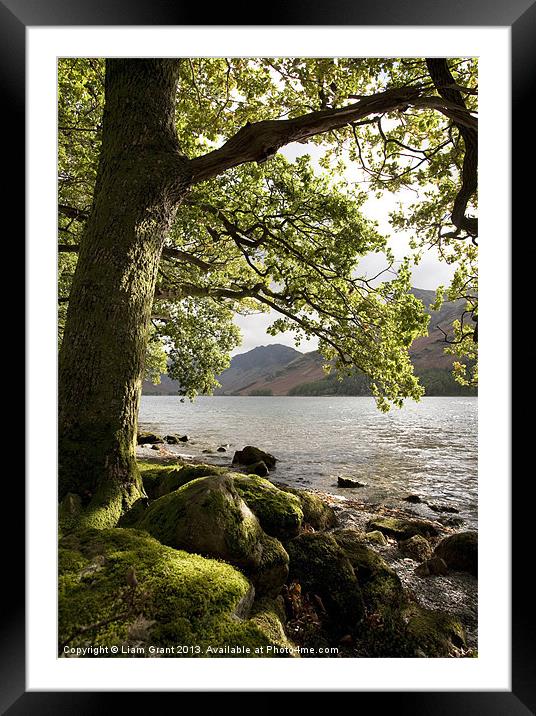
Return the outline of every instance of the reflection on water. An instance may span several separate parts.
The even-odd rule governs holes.
[[[169,448],[180,454],[197,457],[204,456],[211,462],[230,464],[234,450],[251,443],[273,454],[280,459],[273,477],[292,484],[312,487],[344,496],[352,495],[362,500],[400,506],[400,499],[413,492],[425,500],[458,509],[467,526],[476,526],[477,504],[477,398],[424,398],[419,404],[410,402],[402,409],[393,409],[387,414],[379,413],[372,398],[360,397],[200,397],[192,404],[175,396],[142,396],[140,426],[162,434],[189,434],[190,442]],[[337,475],[355,477],[368,486],[349,492],[336,486]],[[221,444],[230,446],[226,453],[203,454],[203,450],[214,450]],[[435,515],[425,506],[416,505],[411,508],[423,516]]]

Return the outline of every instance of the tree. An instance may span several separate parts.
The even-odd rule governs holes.
[[[143,493],[134,457],[140,389],[151,329],[169,346],[172,372],[190,391],[209,388],[237,339],[232,323],[232,310],[275,309],[281,316],[271,329],[295,328],[299,336],[317,335],[321,352],[340,369],[367,373],[381,407],[423,394],[407,356],[412,340],[426,331],[427,318],[420,303],[409,292],[409,259],[389,279],[380,284],[358,274],[359,258],[372,251],[383,251],[392,263],[385,241],[359,211],[365,193],[337,181],[341,147],[351,142],[355,156],[365,164],[374,188],[414,181],[430,192],[430,200],[399,221],[452,227],[451,232],[440,230],[442,249],[455,245],[460,265],[465,263],[458,247],[476,240],[476,221],[469,214],[475,201],[472,177],[477,125],[472,102],[467,105],[462,96],[474,97],[474,65],[465,59],[455,63],[456,79],[445,60],[409,63],[404,60],[109,60],[104,64],[96,60],[64,61],[60,69],[60,231],[59,498],[71,492],[81,495],[88,523],[110,526]],[[286,144],[311,140],[325,143],[327,176],[316,176],[306,158],[291,164],[275,154]],[[430,226],[421,241],[430,241]]]

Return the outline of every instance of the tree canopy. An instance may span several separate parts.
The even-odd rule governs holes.
[[[153,303],[153,325],[146,361],[146,374],[156,376],[168,361],[168,372],[189,396],[213,390],[216,375],[228,366],[230,352],[241,340],[233,319],[234,313],[273,310],[279,314],[269,331],[294,330],[298,340],[317,336],[321,354],[343,374],[366,373],[381,408],[423,395],[407,351],[414,339],[427,333],[428,317],[422,304],[410,293],[411,267],[429,247],[437,247],[443,260],[456,266],[453,281],[438,291],[438,302],[465,297],[466,309],[454,327],[444,327],[448,348],[460,358],[454,369],[460,382],[476,381],[477,259],[476,181],[477,109],[476,60],[374,59],[344,58],[198,58],[181,60],[176,105],[176,127],[180,152],[191,160],[191,185],[164,244]],[[81,235],[92,204],[102,132],[105,62],[97,59],[64,59],[59,61],[59,317],[60,339]],[[396,192],[402,189],[414,192],[415,204],[392,215],[393,229],[412,231],[412,255],[397,265],[384,237],[362,209],[370,193]],[[308,155],[291,162],[276,151],[291,141],[314,142],[321,148],[323,174],[317,173]],[[372,252],[384,254],[386,271],[375,278],[360,270],[360,260]],[[358,163],[363,179],[351,184],[342,175],[348,163]]]

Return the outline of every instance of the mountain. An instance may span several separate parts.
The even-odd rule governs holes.
[[[233,357],[229,368],[218,377],[221,387],[215,391],[215,395],[370,395],[368,379],[362,374],[339,381],[335,373],[326,376],[323,370],[324,358],[316,351],[302,353],[281,343],[257,347],[247,352]],[[477,392],[459,386],[452,377],[451,368],[454,358],[444,354],[445,343],[444,336],[438,326],[447,331],[453,320],[462,314],[464,301],[444,303],[439,311],[429,311],[429,307],[435,301],[436,291],[412,289],[413,293],[423,302],[430,314],[429,335],[413,342],[410,352],[415,371],[419,375],[428,395],[471,395]],[[179,384],[162,374],[160,386],[144,381],[143,393],[147,395],[158,395],[177,394]]]
[[[252,391],[263,389],[264,383],[276,379],[280,370],[302,356],[300,352],[291,347],[280,344],[273,344],[265,346],[259,346],[243,354],[236,355],[232,359],[230,367],[219,376],[218,381],[223,385],[214,394],[247,394]]]

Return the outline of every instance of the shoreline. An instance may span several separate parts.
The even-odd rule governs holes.
[[[437,610],[458,618],[466,630],[467,646],[470,651],[476,651],[478,644],[478,579],[466,572],[450,572],[446,575],[416,576],[415,571],[420,561],[401,553],[396,540],[386,536],[386,544],[369,544],[395,572],[410,596],[418,605],[427,609]],[[266,479],[281,489],[289,488],[301,492],[312,492],[335,511],[337,519],[336,529],[350,529],[365,533],[369,522],[380,517],[410,520],[423,519],[409,505],[406,509],[377,504],[365,503],[352,496],[339,496],[309,486],[293,485],[278,479],[272,471]],[[199,457],[179,456],[168,449],[165,443],[156,450],[139,446],[136,451],[138,461],[163,465],[183,464],[188,465],[204,464],[222,468],[221,463],[211,462],[212,454]],[[444,537],[463,531],[463,527],[448,527],[437,518],[428,520],[437,526],[440,535],[432,543],[437,543]],[[247,469],[228,468],[233,471],[247,473]]]

